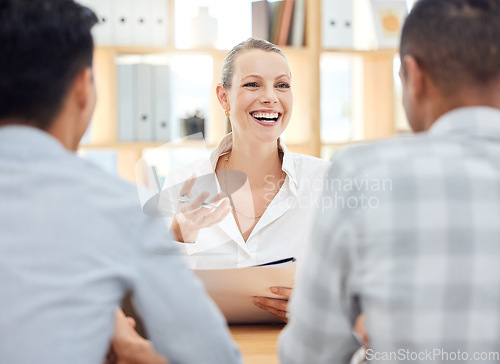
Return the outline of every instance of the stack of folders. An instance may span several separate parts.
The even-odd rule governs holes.
[[[305,10],[306,0],[286,0],[271,2],[266,0],[262,1],[256,1],[252,3],[252,36],[256,38],[264,39],[280,46],[289,45],[299,47],[304,46]]]
[[[118,139],[122,142],[138,141],[142,142],[159,141],[170,141],[169,114],[170,109],[169,104],[170,97],[169,92],[169,66],[165,64],[156,64],[137,63],[133,64],[118,64],[118,132]]]
[[[337,0],[322,0],[321,4],[322,24],[321,28],[322,32],[322,46],[326,49],[349,49],[353,48],[353,43],[354,39],[353,34],[353,1]]]
[[[88,7],[96,13],[99,19],[99,24],[93,28],[93,32],[96,45],[103,46],[166,46],[168,43],[168,4],[169,0],[79,0],[81,4]]]
[[[362,49],[369,50],[377,48],[397,48],[399,41],[399,36],[402,24],[408,12],[406,0],[354,0],[350,1],[340,0],[321,0],[321,15],[322,47],[326,49]]]

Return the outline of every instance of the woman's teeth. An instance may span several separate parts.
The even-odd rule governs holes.
[[[279,113],[277,112],[268,112],[270,113],[264,112],[256,112],[251,114],[254,118],[262,122],[273,123],[277,121],[279,117]]]

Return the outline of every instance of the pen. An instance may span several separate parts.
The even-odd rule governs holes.
[[[217,208],[222,200],[221,200],[217,203],[205,202],[204,200],[201,205],[202,207],[214,209]],[[180,197],[179,195],[178,201],[182,203],[188,203],[192,202],[192,198],[186,195],[181,195]]]
[[[155,166],[151,166],[152,170],[157,187],[159,192],[161,192],[162,188],[161,187],[160,181],[158,176],[157,171]]]

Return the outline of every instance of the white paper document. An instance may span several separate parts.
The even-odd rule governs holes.
[[[269,289],[274,286],[294,287],[296,270],[296,260],[292,257],[263,265],[244,268],[209,270],[194,270],[195,274],[200,278],[209,294],[218,306],[229,323],[259,323],[282,322],[279,318],[255,306],[253,302],[253,296],[261,296],[275,298],[284,298],[274,294]]]

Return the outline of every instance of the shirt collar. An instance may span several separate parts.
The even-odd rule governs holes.
[[[462,134],[479,135],[494,139],[500,139],[500,110],[493,108],[492,107],[480,107],[464,107],[455,109],[446,113],[436,120],[429,130],[429,135],[434,135],[453,134],[457,133]]]
[[[14,155],[17,157],[27,157],[31,159],[42,156],[57,156],[68,152],[61,143],[61,142],[48,133],[35,127],[24,125],[7,125],[0,127],[0,150],[16,151]]]
[[[286,173],[289,178],[290,182],[293,183],[295,188],[297,188],[297,180],[294,161],[291,152],[289,152],[285,145],[280,138],[280,146],[282,149],[284,154],[283,155],[282,170]],[[231,151],[233,143],[232,133],[229,133],[221,140],[215,150],[211,153],[210,158],[210,163],[214,171],[220,156],[226,154]]]
[[[296,188],[298,187],[297,176],[296,177],[295,165],[293,157],[291,152],[289,152],[284,143],[283,143],[280,138],[280,145],[284,153],[282,165],[282,170],[288,175],[291,182],[294,186]]]

